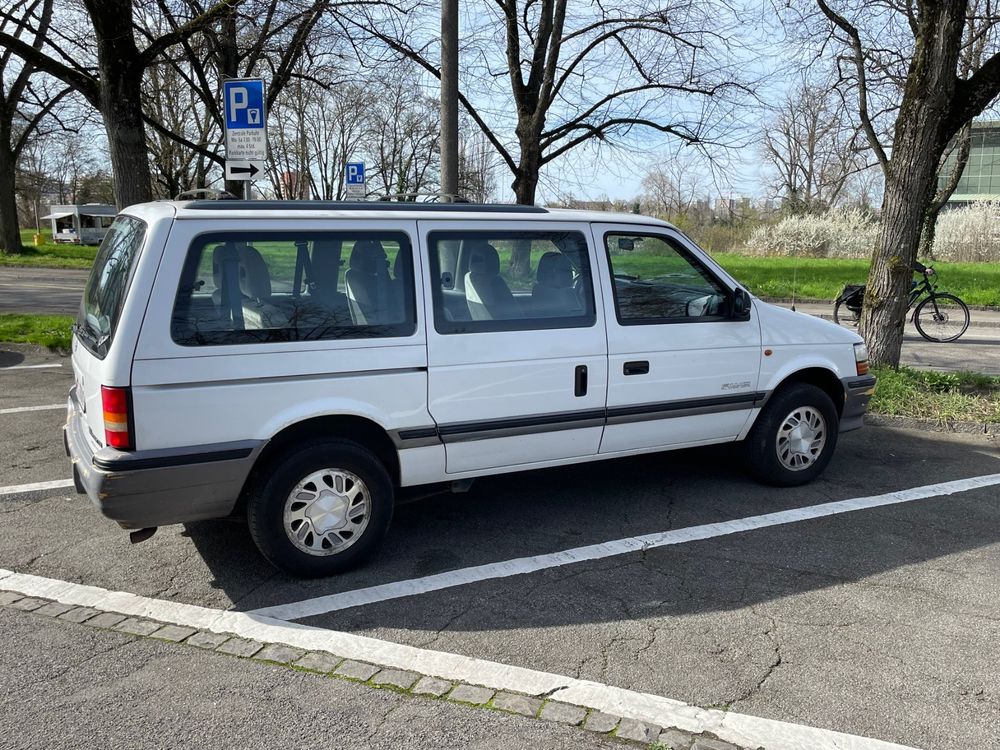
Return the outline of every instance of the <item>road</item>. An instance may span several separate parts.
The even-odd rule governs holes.
[[[29,268],[0,266],[0,313],[27,313],[75,315],[79,307],[82,291],[90,270],[69,269]]]
[[[923,368],[958,371],[967,370],[1000,376],[1000,313],[994,312],[973,311],[971,329],[957,342],[946,344],[932,344],[918,336],[912,326],[908,326],[902,353],[902,364]],[[80,270],[0,267],[0,312],[19,312],[75,315],[88,272]],[[832,305],[798,304],[797,309],[806,313],[828,318],[832,317]]]
[[[4,495],[2,487],[69,477],[59,432],[64,416],[60,410],[9,411],[63,401],[71,378],[64,358],[13,353],[0,360],[0,449],[0,568],[223,610],[255,611],[308,625],[583,679],[696,704],[936,750],[993,747],[1000,736],[1000,581],[1000,505],[996,486],[916,493],[906,502],[817,516],[826,504],[1000,473],[998,438],[872,427],[843,435],[833,462],[822,479],[797,490],[764,487],[747,478],[736,447],[701,449],[482,479],[465,495],[442,495],[399,506],[383,552],[365,568],[334,578],[300,582],[277,572],[259,557],[242,524],[219,521],[163,528],[150,540],[135,546],[84,499],[63,489]],[[258,664],[218,677],[213,655],[178,655],[168,646],[137,645],[127,668],[100,652],[116,645],[95,639],[66,646],[71,665],[94,653],[93,669],[118,669],[112,689],[84,691],[88,666],[64,685],[57,715],[66,710],[67,691],[84,690],[82,701],[113,702],[131,685],[163,685],[154,706],[135,699],[152,727],[169,727],[173,696],[190,692],[195,703],[225,694],[231,684],[261,685],[278,697],[313,690],[290,673],[295,690]],[[519,559],[600,544],[612,545],[604,558],[565,564],[561,558],[534,572],[505,577],[479,572],[466,584],[420,593],[429,575],[499,563],[509,572]],[[32,658],[17,674],[45,669],[46,651],[64,649],[64,625],[9,624]],[[407,580],[411,595],[342,608],[334,596]],[[759,524],[753,531],[705,537],[685,531],[772,513],[808,519]],[[59,688],[35,687],[23,675],[5,699],[26,703],[56,698]],[[615,549],[616,540],[668,531],[680,535],[668,546]],[[331,694],[318,702],[356,699],[360,715],[385,710],[373,697]],[[434,732],[464,725],[462,717],[433,713]],[[40,713],[16,720],[17,738],[37,730]],[[511,736],[489,725],[477,736],[503,747]],[[506,746],[559,744],[561,736],[541,735]],[[260,710],[280,723],[283,714],[267,700]],[[232,715],[258,710],[239,697]],[[346,734],[345,745],[360,744],[361,728]],[[40,364],[64,366],[27,370],[8,368]],[[199,693],[197,674],[203,674],[209,686]],[[45,730],[71,732],[63,721]],[[337,711],[319,728],[335,727]]]

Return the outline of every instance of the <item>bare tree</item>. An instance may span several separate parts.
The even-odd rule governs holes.
[[[315,101],[309,112],[310,127],[307,135],[312,161],[310,176],[313,195],[324,200],[342,200],[345,195],[345,164],[353,157],[361,155],[368,140],[369,129],[365,117],[358,114],[371,110],[376,95],[369,86],[359,82],[339,85],[323,92],[323,96]]]
[[[830,49],[836,49],[843,78],[853,86],[859,120],[885,178],[880,227],[867,286],[861,325],[873,363],[898,367],[913,260],[917,257],[925,217],[933,199],[942,158],[951,140],[1000,93],[1000,56],[995,49],[995,32],[1000,19],[989,0],[863,0],[848,5],[826,0],[814,0],[829,33]],[[962,63],[963,49],[982,35],[986,40],[981,62],[965,70]],[[877,103],[891,97],[880,84],[887,81],[895,85],[895,101],[888,106]],[[891,118],[891,141],[885,138],[880,118]]]
[[[689,149],[678,149],[659,158],[655,164],[647,171],[642,181],[642,191],[641,202],[647,210],[660,215],[677,218],[688,213],[707,192],[710,184],[710,175],[704,163]]]
[[[115,178],[116,201],[121,206],[147,201],[153,197],[142,107],[142,82],[145,72],[164,51],[203,30],[239,4],[243,0],[223,0],[168,32],[150,39],[144,48],[140,49],[137,40],[136,8],[133,0],[81,0],[89,28],[75,35],[77,40],[92,36],[96,47],[93,61],[67,54],[60,43],[69,38],[63,34],[44,35],[47,48],[41,49],[12,34],[0,32],[0,48],[4,48],[39,70],[61,80],[78,92],[101,113],[108,139],[111,165]]]
[[[795,89],[787,94],[766,125],[762,145],[763,156],[775,171],[774,187],[789,211],[794,214],[820,212],[836,205],[848,194],[851,183],[858,173],[872,166],[867,160],[868,145],[860,129],[850,122],[843,99],[832,87],[805,79]]]
[[[497,170],[499,158],[486,137],[468,117],[459,119],[458,191],[462,197],[474,202],[485,203],[493,199],[497,186]]]
[[[533,204],[542,168],[586,143],[626,144],[641,131],[703,144],[720,142],[729,132],[732,103],[747,93],[732,59],[740,46],[732,36],[738,27],[729,8],[719,0],[638,0],[634,2],[619,0],[583,5],[561,0],[480,0],[466,5],[463,29],[463,73],[459,94],[460,103],[490,141],[513,176],[512,188],[518,203]],[[351,37],[361,31],[439,79],[434,8],[431,14],[421,7],[394,14],[337,16]],[[511,263],[514,274],[526,273],[527,255],[514,251]],[[360,49],[361,59],[370,59],[377,51]]]
[[[17,58],[10,49],[0,49],[0,249],[10,254],[23,251],[20,235],[16,197],[16,169],[22,153],[33,138],[40,136],[43,125],[69,91],[66,87],[55,87],[32,65]],[[22,0],[13,5],[9,12],[0,15],[0,35],[7,35],[34,50],[40,50],[44,44],[52,14],[52,0]]]
[[[422,93],[411,77],[378,86],[372,107],[367,114],[368,140],[373,159],[370,184],[371,191],[391,195],[432,191],[437,186],[440,157],[438,146],[439,139],[438,106],[436,101]]]
[[[157,132],[219,166],[224,165],[224,153],[212,141],[221,142],[224,125],[220,92],[224,78],[261,77],[267,80],[266,109],[274,114],[287,85],[296,81],[303,83],[302,93],[310,88],[308,82],[327,89],[332,83],[333,68],[323,59],[337,57],[337,37],[321,23],[331,9],[349,8],[366,0],[349,0],[340,4],[328,0],[234,0],[229,9],[220,16],[219,23],[206,27],[204,34],[185,38],[163,58],[198,100],[194,107],[209,126],[198,142],[150,113],[146,120]],[[162,15],[143,29],[144,36],[155,39],[164,24],[175,33],[183,28],[188,15],[210,13],[201,0],[156,0]],[[242,191],[243,182],[226,183],[231,192]],[[278,149],[287,151],[288,143],[280,143]],[[322,34],[322,45],[316,41]]]

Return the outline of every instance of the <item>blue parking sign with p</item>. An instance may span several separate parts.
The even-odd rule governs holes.
[[[351,185],[364,185],[366,181],[365,178],[365,163],[346,163],[346,184]]]
[[[224,80],[223,88],[226,128],[230,130],[247,129],[265,128],[264,105],[264,81],[259,79],[250,79],[240,80]]]

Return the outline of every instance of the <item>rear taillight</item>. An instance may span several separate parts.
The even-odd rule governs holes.
[[[131,450],[133,446],[132,437],[130,429],[130,388],[101,386],[101,390],[105,432],[105,441],[108,446],[122,450]]]

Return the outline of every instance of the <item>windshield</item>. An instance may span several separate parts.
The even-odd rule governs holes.
[[[75,330],[82,343],[93,353],[100,357],[105,356],[112,340],[120,315],[132,269],[143,241],[147,224],[135,218],[122,215],[116,218],[100,247],[83,295],[79,316]]]

